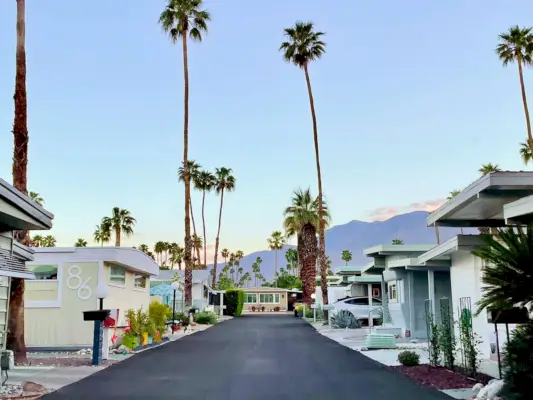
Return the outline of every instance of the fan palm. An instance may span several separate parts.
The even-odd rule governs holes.
[[[75,242],[74,247],[87,247],[87,241],[81,238],[80,238]]]
[[[202,237],[196,234],[194,234],[193,237],[193,246],[199,256],[200,252],[200,248],[201,250],[203,246],[203,242]],[[197,264],[198,264],[202,265],[201,260],[200,258],[197,258]]]
[[[526,165],[532,160],[533,156],[530,148],[526,142],[522,142],[521,144],[520,142],[520,151],[519,149],[520,156],[525,165]]]
[[[55,247],[57,241],[55,237],[51,235],[48,235],[43,238],[41,243],[42,247]]]
[[[194,185],[196,189],[202,191],[202,210],[201,208],[203,231],[203,254],[204,252],[203,264],[207,266],[207,240],[206,235],[205,212],[205,199],[206,193],[211,191],[215,188],[216,179],[214,175],[208,171],[204,170],[199,171],[194,180]]]
[[[278,270],[278,251],[283,249],[283,245],[284,246],[286,242],[286,238],[284,236],[281,231],[274,231],[271,235],[267,240],[268,245],[269,249],[274,251],[275,253],[275,266],[274,271],[275,275],[277,274]],[[277,286],[277,280],[275,280],[276,282],[276,288]]]
[[[189,85],[188,62],[188,38],[197,41],[202,41],[202,35],[208,31],[207,24],[210,19],[210,15],[206,10],[202,10],[202,0],[169,0],[165,9],[160,16],[159,21],[163,29],[169,36],[174,44],[181,39],[182,45],[184,80],[184,94],[183,159],[182,165],[186,166],[188,161],[189,141],[188,135],[189,115]],[[191,259],[193,243],[192,242],[190,224],[190,217],[191,187],[190,189],[191,177],[187,170],[184,176],[185,196],[184,210],[185,214],[184,220],[185,230],[185,286],[184,290],[185,304],[190,307],[192,301],[192,266]]]
[[[230,168],[222,167],[220,168],[216,168],[215,175],[216,179],[215,186],[216,193],[220,195],[220,206],[219,213],[217,234],[215,244],[214,262],[213,266],[212,275],[212,287],[216,287],[216,280],[217,260],[218,252],[220,241],[220,235],[222,215],[224,196],[224,192],[231,192],[235,190],[236,184],[236,180],[232,174],[232,170]]]
[[[224,259],[226,265],[227,263],[227,258],[229,257],[230,253],[228,249],[227,248],[223,248],[221,252],[221,255]]]
[[[303,301],[310,304],[311,302],[311,294],[315,293],[316,281],[317,237],[316,236],[320,223],[320,219],[318,211],[319,199],[312,196],[309,189],[306,190],[298,189],[294,191],[291,205],[284,210],[284,228],[288,237],[297,236],[297,243],[298,257],[300,265],[300,276],[303,286]],[[327,204],[323,201],[323,219],[322,224],[326,227],[329,223],[330,218]]]
[[[298,270],[298,253],[296,249],[291,248],[287,250],[285,254],[285,258],[288,264],[289,269],[290,269],[292,274],[297,276],[299,275]]]
[[[105,225],[109,225],[110,229],[115,232],[115,246],[120,248],[121,242],[121,238],[123,234],[128,237],[134,234],[133,228],[136,222],[136,219],[132,217],[130,211],[117,207],[112,208],[112,213],[111,217],[105,217],[102,221]]]
[[[98,224],[93,234],[94,239],[97,243],[101,243],[101,246],[105,245],[103,244],[109,242],[111,238],[111,227],[109,224],[107,220],[103,219],[99,226]]]
[[[479,170],[478,171],[482,174],[480,175],[484,176],[493,172],[499,172],[502,170],[501,169],[498,164],[486,163],[488,164],[483,164]]]
[[[44,200],[38,193],[31,191],[30,190],[29,195],[30,199],[33,201],[38,205],[42,207],[44,204]]]
[[[353,257],[352,258],[352,253],[348,250],[343,250],[341,253],[341,260],[345,261],[345,265],[347,266],[350,261],[351,261]]]
[[[181,270],[183,260],[184,256],[184,248],[183,248],[178,245],[174,246],[171,246],[170,255],[170,262],[173,267],[176,263],[178,266],[179,270]]]
[[[512,26],[507,32],[499,34],[499,43],[496,48],[496,53],[499,59],[502,63],[504,67],[511,63],[517,62],[522,99],[526,122],[527,132],[527,144],[533,153],[533,139],[530,118],[527,101],[523,72],[523,67],[533,65],[533,37],[532,28],[521,28],[518,26]]]
[[[483,309],[508,309],[516,305],[521,306],[531,305],[533,301],[533,224],[524,227],[498,229],[497,235],[483,235],[484,246],[479,249],[472,251],[474,255],[484,260],[486,265],[483,270],[482,281],[484,286],[482,290],[483,294],[481,299],[478,303],[477,313],[479,314]]]
[[[194,183],[198,180],[198,175],[200,172],[201,166],[193,160],[189,160],[187,163],[187,167],[186,169],[183,166],[178,169],[178,178],[180,182],[185,182],[185,178],[186,170],[187,169],[190,177],[191,181]],[[194,238],[197,234],[193,210],[192,199],[190,199],[189,204],[190,213],[193,230],[193,241],[194,243]],[[200,260],[200,250],[195,247],[193,242],[193,247],[196,251],[198,260]]]
[[[318,206],[319,224],[318,228],[319,240],[319,257],[321,281],[322,298],[323,304],[328,304],[328,295],[326,278],[327,274],[327,270],[325,248],[325,219],[323,209],[323,205],[324,197],[323,193],[319,149],[319,145],[317,121],[313,96],[309,72],[309,64],[321,58],[325,51],[326,44],[322,39],[325,33],[315,31],[313,22],[296,22],[294,26],[284,30],[286,40],[281,44],[280,49],[283,53],[284,59],[293,64],[304,71],[307,87],[312,119],[315,156],[318,186]]]
[[[35,235],[32,239],[31,237],[30,246],[31,247],[43,247],[42,245],[43,241],[43,237],[40,235]]]

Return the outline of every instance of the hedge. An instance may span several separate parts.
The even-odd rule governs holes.
[[[239,317],[241,314],[243,309],[245,294],[243,290],[232,289],[230,290],[226,290],[225,297],[226,313],[230,316]]]

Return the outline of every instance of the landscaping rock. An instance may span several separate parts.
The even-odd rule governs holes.
[[[46,393],[47,389],[42,385],[34,382],[28,381],[22,383],[22,391],[26,393]]]

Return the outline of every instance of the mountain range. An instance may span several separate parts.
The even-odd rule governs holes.
[[[384,221],[377,221],[369,222],[354,220],[345,224],[334,226],[326,230],[326,252],[332,261],[333,270],[346,264],[341,259],[341,251],[350,250],[353,258],[349,265],[358,266],[366,265],[370,260],[363,253],[363,249],[382,244],[391,244],[393,239],[401,239],[406,244],[436,244],[436,236],[435,229],[426,225],[428,212],[422,211],[416,211],[399,215]],[[240,264],[246,272],[252,273],[252,265],[259,256],[262,260],[261,272],[267,280],[271,280],[274,275],[275,251],[263,250],[246,255],[242,260]],[[448,228],[440,227],[439,231],[441,243],[460,233],[459,228]],[[285,257],[286,250],[296,246],[286,245],[278,254],[278,268],[283,267],[287,264]],[[217,267],[218,273],[225,263],[221,263]],[[474,229],[464,233],[475,233]],[[212,265],[207,266],[211,269]]]

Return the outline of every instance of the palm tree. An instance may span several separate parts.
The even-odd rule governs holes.
[[[527,227],[514,229],[510,227],[497,230],[497,235],[483,235],[484,246],[472,252],[475,256],[479,257],[485,261],[485,265],[482,277],[483,293],[481,300],[477,303],[478,307],[477,311],[478,315],[483,309],[509,309],[515,305],[524,306],[529,303],[533,302],[533,275],[530,270],[533,262],[533,225],[529,223]]]
[[[27,125],[27,107],[26,74],[25,29],[25,0],[17,0],[17,17],[16,30],[17,34],[16,45],[16,70],[14,100],[14,118],[13,129],[14,145],[12,170],[13,180],[13,186],[23,194],[27,194],[27,181],[28,147],[29,137]],[[15,363],[27,363],[26,349],[24,337],[24,281],[19,278],[12,278],[10,288],[9,315],[17,317],[9,318],[8,325],[7,347],[14,352]],[[30,239],[27,231],[17,231],[14,238],[24,245],[30,245]]]
[[[511,63],[517,62],[523,104],[526,122],[527,132],[527,143],[533,153],[533,139],[530,120],[523,74],[523,66],[531,66],[533,62],[533,37],[532,28],[521,28],[518,26],[512,26],[507,32],[499,34],[499,43],[496,48],[496,53],[499,59],[502,63],[504,67]]]
[[[138,249],[144,253],[147,254],[151,251],[150,250],[148,246],[149,245],[144,244],[140,244],[142,245],[139,245]]]
[[[208,171],[204,170],[199,171],[194,180],[194,185],[196,189],[202,191],[202,210],[201,208],[203,231],[203,251],[204,255],[203,264],[207,266],[207,240],[206,235],[205,212],[205,200],[206,192],[209,192],[213,190],[215,185],[216,179],[214,175]]]
[[[181,270],[183,260],[184,256],[184,248],[183,248],[178,245],[177,247],[171,247],[170,261],[171,265],[179,264],[178,265],[179,270]]]
[[[481,165],[483,166],[477,171],[480,172],[482,176],[484,176],[493,172],[500,172],[501,170],[501,168],[496,164],[489,163]]]
[[[47,235],[42,239],[41,246],[44,247],[55,247],[57,241],[55,237],[51,235]]]
[[[120,248],[121,242],[121,237],[123,233],[127,238],[133,234],[133,228],[136,222],[136,219],[132,217],[130,211],[116,207],[112,208],[112,213],[111,217],[105,217],[102,221],[105,225],[109,225],[110,229],[115,231],[115,246]]]
[[[100,225],[97,225],[95,230],[93,234],[94,239],[97,243],[101,243],[102,248],[104,244],[104,243],[108,243],[110,241],[111,237],[111,227],[108,222],[105,218],[101,221]]]
[[[212,277],[213,281],[212,283],[213,287],[216,287],[216,280],[217,258],[219,246],[220,233],[222,216],[223,205],[224,195],[225,192],[231,192],[235,190],[236,183],[236,179],[232,176],[232,169],[223,167],[215,169],[215,174],[216,179],[215,186],[216,193],[220,195],[220,206],[218,222],[218,227],[216,239],[215,244],[214,263],[212,273],[213,273]]]
[[[38,205],[42,207],[44,204],[44,200],[38,193],[31,191],[30,190],[29,195],[30,199],[33,201]]]
[[[392,241],[392,245],[403,245],[404,243],[405,242],[401,239],[393,239]]]
[[[201,237],[196,234],[194,234],[193,237],[193,246],[197,253],[198,257],[199,257],[200,253],[200,249],[202,249],[203,245],[203,241]],[[197,264],[202,265],[201,260],[200,258],[197,258]]]
[[[353,257],[352,258],[352,253],[348,250],[343,250],[341,253],[341,260],[345,261],[345,265],[347,266],[350,261],[351,261]]]
[[[226,265],[227,263],[227,258],[229,257],[230,253],[228,249],[226,248],[225,248],[221,251],[221,255],[224,259]]]
[[[285,258],[288,264],[288,268],[290,269],[292,274],[298,276],[298,253],[296,249],[291,248],[287,250],[285,254]]]
[[[30,247],[43,247],[42,245],[43,241],[43,237],[40,235],[35,235],[30,241]]]
[[[291,205],[284,210],[284,226],[287,237],[297,236],[297,243],[298,257],[300,265],[300,279],[302,280],[303,292],[303,302],[310,304],[312,300],[311,296],[315,291],[317,248],[317,243],[316,234],[320,224],[320,220],[318,210],[319,202],[319,198],[313,198],[309,189],[306,190],[298,189],[294,191]],[[327,205],[324,201],[323,206],[323,224],[328,225],[330,219]],[[322,274],[322,265],[321,267],[321,276]]]
[[[171,40],[174,43],[181,39],[182,43],[184,82],[184,119],[183,138],[184,142],[183,151],[183,166],[186,166],[188,161],[188,154],[189,94],[188,57],[187,38],[198,41],[202,41],[202,35],[208,31],[207,23],[210,19],[210,15],[206,10],[202,10],[202,0],[168,0],[167,6],[160,16],[159,21],[164,31],[169,34]],[[184,206],[185,212],[185,286],[184,294],[186,306],[190,306],[192,301],[192,270],[191,257],[193,245],[191,235],[189,210],[190,212],[191,192],[190,188],[191,178],[189,172],[185,170],[184,178],[185,194],[185,202]]]
[[[279,51],[283,51],[284,59],[300,68],[304,71],[306,81],[311,112],[312,122],[318,185],[318,206],[319,224],[318,228],[319,240],[319,256],[321,279],[322,298],[323,304],[328,304],[328,295],[326,278],[327,276],[327,270],[325,248],[325,216],[323,208],[324,197],[323,193],[319,152],[319,146],[317,122],[313,96],[308,68],[310,63],[319,59],[325,52],[325,42],[321,40],[325,33],[315,31],[313,22],[303,22],[297,21],[293,27],[284,29],[284,33],[287,40],[282,43]]]
[[[201,166],[193,160],[189,160],[187,163],[187,167],[186,169],[183,166],[178,169],[178,178],[180,182],[185,182],[185,171],[187,169],[189,173],[190,180],[194,183],[197,181],[199,172],[200,172]],[[193,241],[194,243],[194,238],[197,234],[193,210],[192,199],[189,202],[190,215],[193,229]],[[200,250],[195,247],[193,242],[193,249],[195,249],[197,254],[196,255],[198,260],[200,260]]]
[[[165,242],[161,241],[159,241],[155,243],[154,248],[154,252],[158,257],[158,261],[159,265],[163,265],[163,254],[166,250],[166,246]]]
[[[267,240],[268,245],[269,249],[275,251],[275,265],[274,272],[276,276],[278,269],[278,251],[283,249],[283,247],[286,243],[286,239],[281,231],[273,231],[271,235]],[[276,288],[277,286],[277,278],[276,281]]]
[[[75,242],[74,247],[87,247],[87,241],[81,238],[80,238]]]

